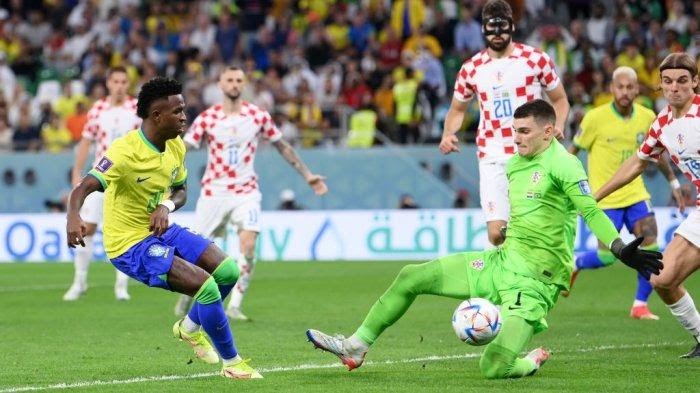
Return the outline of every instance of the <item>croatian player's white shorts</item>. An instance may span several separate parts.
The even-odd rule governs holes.
[[[487,221],[495,221],[499,220],[508,221],[510,208],[508,197],[508,183],[506,173],[506,166],[507,160],[494,162],[479,162],[479,168],[480,188],[479,190],[482,210],[483,210]]]
[[[207,238],[224,237],[226,231],[226,227],[229,223],[235,226],[239,230],[259,232],[260,228],[259,220],[261,212],[261,193],[252,193],[244,196],[200,196],[197,202],[195,214],[197,222],[195,229],[198,233]]]
[[[80,215],[84,222],[89,223],[98,224],[102,224],[103,220],[103,212],[104,192],[93,192],[86,197],[80,211]]]
[[[700,209],[695,208],[688,216],[680,225],[676,230],[675,233],[681,236],[693,244],[700,249]]]

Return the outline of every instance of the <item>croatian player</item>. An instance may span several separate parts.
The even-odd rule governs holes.
[[[237,228],[241,253],[237,263],[242,274],[232,293],[226,313],[233,320],[249,320],[241,310],[242,301],[251,279],[256,262],[255,251],[257,236],[260,229],[261,196],[254,167],[255,154],[261,139],[270,141],[286,161],[301,174],[317,195],[324,195],[328,190],[323,177],[312,173],[307,167],[290,144],[285,141],[268,112],[240,98],[246,82],[246,75],[240,67],[231,66],[221,71],[219,86],[223,93],[224,101],[207,109],[198,116],[185,136],[183,141],[198,149],[203,140],[207,139],[208,151],[208,161],[202,181],[202,189],[196,206],[197,232],[208,238],[225,236],[227,224],[231,223]],[[177,315],[187,312],[191,299],[183,295],[174,308]]]
[[[108,96],[97,101],[88,112],[88,120],[84,128],[81,140],[76,149],[75,163],[72,169],[72,182],[74,186],[80,182],[91,144],[95,145],[95,158],[94,167],[114,140],[141,125],[141,120],[136,114],[136,99],[127,95],[129,84],[126,69],[122,67],[114,67],[109,70],[106,83],[108,91]],[[87,291],[88,286],[87,281],[88,270],[93,254],[93,237],[98,225],[102,223],[103,203],[104,196],[100,191],[92,194],[86,199],[81,211],[81,216],[86,223],[87,229],[84,248],[76,250],[74,260],[74,277],[72,285],[64,295],[62,300],[71,301],[76,300]],[[127,289],[128,276],[117,270],[114,290],[117,300],[130,300]]]
[[[180,136],[186,125],[185,107],[180,82],[156,76],[143,85],[138,97],[137,115],[144,120],[142,128],[131,131],[111,145],[96,165],[71,192],[68,209],[67,232],[69,247],[84,245],[86,226],[79,213],[85,198],[95,191],[104,191],[104,240],[106,253],[114,266],[131,277],[147,285],[190,295],[197,300],[186,317],[176,322],[173,328],[174,335],[192,346],[197,356],[208,363],[218,363],[220,354],[223,361],[222,376],[238,379],[263,378],[238,355],[224,310],[222,300],[236,283],[239,273],[236,263],[209,240],[175,224],[169,225],[169,214],[186,203],[186,185],[185,146]],[[203,334],[202,328],[214,343],[216,352]]]
[[[573,249],[578,211],[594,233],[622,261],[648,277],[651,273],[658,273],[662,265],[660,252],[637,249],[643,239],[639,238],[627,245],[620,239],[614,226],[591,196],[585,172],[579,160],[568,152],[555,138],[555,111],[545,100],[538,99],[524,104],[514,111],[515,143],[519,152],[508,161],[507,173],[511,211],[506,240],[501,247],[481,252],[468,252],[449,255],[423,264],[405,266],[388,289],[371,308],[363,323],[350,338],[333,337],[316,330],[307,330],[307,337],[317,347],[334,354],[351,369],[361,366],[369,348],[386,328],[394,324],[406,311],[419,294],[430,294],[462,299],[479,296],[501,306],[502,329],[493,342],[487,346],[480,361],[481,372],[487,378],[517,378],[534,374],[549,357],[549,352],[539,347],[524,357],[518,357],[534,335],[548,328],[545,318],[557,299],[561,290],[568,288],[572,269]]]
[[[672,160],[690,181],[700,190],[700,106],[699,81],[697,64],[687,53],[674,53],[668,55],[660,65],[661,88],[668,105],[656,117],[644,142],[635,155],[631,156],[612,177],[595,195],[599,201],[631,181],[643,172],[650,161],[656,161],[664,151],[668,151]],[[651,277],[651,284],[679,322],[694,338],[696,342],[694,349],[681,357],[688,358],[700,358],[700,316],[692,298],[683,286],[683,282],[700,267],[700,193],[695,208],[677,229],[673,238],[666,248],[663,257],[665,268],[659,275]]]
[[[614,70],[610,90],[614,99],[612,103],[595,108],[586,113],[581,123],[581,127],[568,151],[576,156],[579,150],[588,150],[588,171],[592,190],[596,191],[614,174],[623,162],[639,148],[656,116],[654,112],[634,102],[639,92],[636,72],[631,67],[623,66]],[[645,187],[642,177],[639,176],[630,183],[599,202],[598,206],[602,208],[620,232],[624,225],[636,237],[645,237],[640,247],[650,250],[658,250],[657,239],[657,224],[651,207],[650,196]],[[572,286],[580,270],[598,268],[608,266],[617,261],[604,244],[599,244],[598,251],[583,253],[576,258],[575,270],[572,276]],[[659,320],[658,316],[650,311],[647,303],[652,291],[651,283],[638,273],[637,292],[629,315],[636,319]],[[679,204],[683,204],[679,191],[680,185],[665,159],[660,159],[659,166],[674,189],[674,195]]]
[[[505,168],[507,160],[515,153],[513,122],[513,110],[525,102],[542,97],[544,91],[554,107],[557,114],[555,126],[556,137],[561,136],[569,110],[569,106],[564,88],[554,69],[554,65],[549,56],[538,49],[511,41],[514,28],[511,8],[505,0],[489,0],[482,9],[482,30],[488,47],[472,57],[463,64],[456,78],[453,98],[445,120],[444,130],[439,148],[443,154],[459,152],[457,132],[461,127],[468,105],[468,101],[474,97],[478,99],[480,110],[480,120],[476,141],[478,150],[481,206],[486,217],[489,242],[494,245],[500,245],[504,239],[502,229],[506,226],[509,213],[508,192]]]

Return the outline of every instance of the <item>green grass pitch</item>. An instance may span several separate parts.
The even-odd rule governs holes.
[[[232,324],[239,351],[264,373],[265,380],[233,381],[217,376],[218,367],[194,361],[190,348],[171,337],[175,294],[130,282],[131,302],[117,302],[113,296],[114,269],[105,262],[91,265],[89,293],[77,302],[67,303],[60,300],[72,277],[71,264],[0,264],[0,298],[3,306],[0,321],[0,393],[15,391],[46,391],[65,390],[120,392],[215,392],[222,391],[315,392],[472,391],[527,392],[546,391],[569,392],[697,391],[700,384],[700,360],[678,359],[693,346],[691,340],[654,293],[650,306],[661,317],[661,321],[634,321],[628,315],[636,284],[635,274],[622,266],[582,273],[570,298],[560,300],[548,318],[551,329],[535,337],[531,346],[546,346],[553,351],[551,360],[533,377],[517,380],[485,381],[478,372],[478,356],[482,349],[460,343],[452,331],[449,318],[458,300],[424,296],[417,300],[401,321],[386,331],[369,353],[364,366],[350,373],[333,356],[311,348],[304,335],[306,328],[350,334],[403,265],[397,262],[324,262],[268,263],[260,263],[244,306],[253,322]],[[686,285],[700,304],[700,280],[697,274]]]

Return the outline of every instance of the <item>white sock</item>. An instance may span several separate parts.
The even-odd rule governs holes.
[[[76,249],[74,261],[74,279],[73,284],[77,284],[85,287],[87,284],[87,277],[89,265],[92,259],[93,251],[93,236],[86,236],[84,239],[85,247],[79,247]]]
[[[243,300],[244,295],[250,284],[255,265],[255,257],[249,259],[241,255],[237,261],[240,273],[239,279],[231,292],[231,298],[228,305],[228,309],[235,308],[240,308]]]
[[[121,291],[125,292],[127,291],[128,283],[129,276],[120,271],[115,269],[116,271],[115,289],[115,293]]]
[[[200,325],[197,324],[190,319],[189,316],[185,316],[180,325],[183,331],[188,334],[192,334],[197,332],[200,328]]]
[[[689,331],[692,336],[700,343],[700,315],[696,308],[693,300],[688,292],[676,303],[668,306],[671,312],[685,329]]]
[[[223,364],[226,365],[232,363],[237,363],[241,361],[243,359],[239,356],[241,355],[237,355],[233,358],[229,359],[223,359]]]
[[[351,349],[356,350],[365,350],[365,351],[369,349],[369,345],[360,338],[354,334],[352,335],[346,339],[347,344],[349,345]]]
[[[633,307],[646,306],[647,304],[647,302],[635,299],[633,303]]]

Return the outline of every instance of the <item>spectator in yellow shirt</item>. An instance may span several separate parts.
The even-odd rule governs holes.
[[[41,134],[45,150],[51,153],[57,153],[68,149],[72,145],[72,140],[70,132],[62,122],[59,116],[55,113],[51,115],[51,121],[42,127]]]

